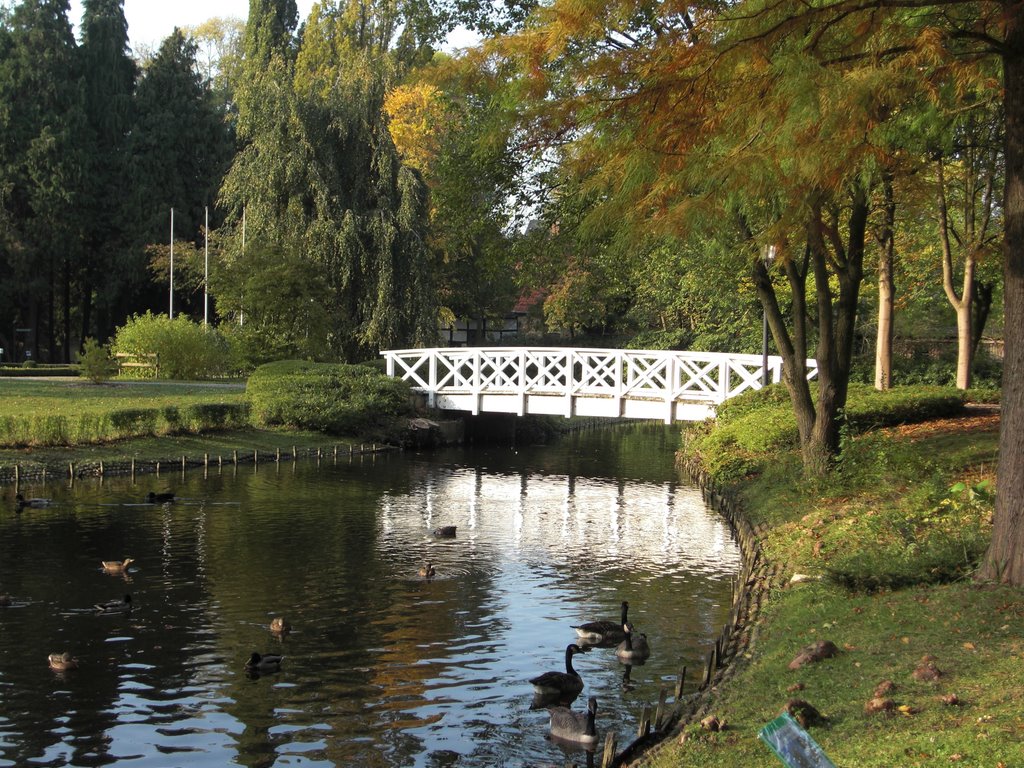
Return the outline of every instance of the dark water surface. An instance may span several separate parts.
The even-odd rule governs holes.
[[[570,757],[547,737],[547,712],[531,710],[531,676],[563,668],[564,648],[576,638],[570,625],[597,618],[617,619],[621,600],[630,601],[630,619],[648,636],[654,652],[647,664],[626,669],[609,649],[595,649],[575,659],[586,686],[575,708],[597,695],[599,736],[613,728],[622,746],[633,740],[642,708],[687,665],[692,680],[728,615],[731,581],[740,561],[724,522],[705,509],[698,490],[681,483],[671,465],[678,432],[661,426],[638,425],[578,433],[550,447],[468,449],[283,463],[174,474],[21,488],[25,494],[53,497],[55,507],[13,513],[13,488],[6,488],[0,518],[0,594],[10,594],[15,604],[0,609],[0,766],[510,766],[563,765]],[[252,651],[286,655],[280,672],[249,678],[242,667]],[[90,606],[131,593],[136,608],[128,615],[100,615]],[[58,674],[48,669],[47,654],[64,651],[79,657],[80,669]],[[140,504],[149,490],[173,490],[182,498],[169,505]],[[136,559],[125,576],[104,573],[100,560]],[[294,631],[280,639],[267,630],[272,616],[286,615]],[[436,539],[430,532],[440,525],[458,525],[456,539]],[[426,559],[434,563],[438,576],[427,583],[416,574]]]

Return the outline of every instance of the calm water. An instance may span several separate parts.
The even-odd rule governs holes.
[[[550,447],[464,450],[291,463],[178,474],[22,488],[23,493],[53,497],[56,507],[13,514],[13,488],[4,488],[0,521],[0,592],[12,595],[15,604],[0,610],[0,766],[513,766],[565,764],[564,749],[547,738],[547,712],[531,710],[531,676],[563,667],[564,648],[576,638],[570,625],[597,618],[617,619],[621,600],[630,600],[630,618],[650,639],[654,654],[645,665],[627,668],[606,648],[575,657],[586,686],[576,709],[592,694],[599,699],[598,731],[616,730],[621,746],[633,740],[641,709],[687,665],[691,681],[727,616],[730,588],[740,560],[723,522],[706,510],[696,489],[679,483],[671,464],[677,433],[659,426],[639,425],[581,433]],[[251,678],[242,667],[252,651],[284,653],[282,671]],[[98,615],[90,606],[131,593],[136,609],[126,616]],[[67,650],[80,659],[80,669],[56,674],[47,667],[47,654]],[[140,504],[149,490],[174,490],[182,499],[168,505]],[[136,559],[125,576],[103,573],[100,560]],[[267,630],[272,616],[285,615],[295,629],[280,640]],[[458,525],[456,539],[436,539],[429,533],[440,525]],[[434,562],[438,577],[426,583],[416,573],[425,560]]]

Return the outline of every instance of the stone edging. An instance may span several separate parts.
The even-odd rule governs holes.
[[[751,525],[736,494],[717,487],[701,464],[693,459],[682,462],[682,467],[701,488],[705,502],[726,519],[740,548],[743,565],[737,579],[729,621],[716,641],[697,691],[679,700],[668,721],[661,730],[639,738],[631,744],[612,762],[611,766],[637,766],[647,761],[654,752],[668,744],[669,739],[678,737],[684,727],[699,720],[709,714],[721,686],[729,682],[741,668],[757,638],[760,614],[770,592],[782,584],[782,569],[767,562],[763,555],[760,543],[765,528]]]

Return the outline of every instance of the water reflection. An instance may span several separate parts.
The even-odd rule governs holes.
[[[593,649],[574,660],[585,685],[582,701],[598,697],[597,729],[615,729],[621,745],[632,739],[643,704],[653,702],[684,665],[696,669],[725,618],[738,555],[721,520],[706,511],[697,490],[678,483],[671,466],[672,431],[638,426],[576,435],[555,447],[461,451],[236,468],[200,473],[27,489],[31,495],[55,497],[52,508],[0,512],[0,592],[13,598],[0,614],[0,765],[142,765],[467,766],[561,764],[566,754],[549,738],[547,710],[532,710],[531,676],[560,666],[575,623],[615,615],[628,598],[631,620],[656,649],[646,664],[622,667],[613,649]],[[247,677],[245,663],[252,653],[283,655],[281,670]],[[78,669],[56,674],[46,667],[48,654],[67,651],[80,660]],[[99,616],[90,606],[122,598],[132,594],[133,611]],[[139,504],[149,491],[176,493],[173,503]],[[101,561],[134,561],[121,573],[106,572]],[[275,616],[286,616],[292,631],[270,632]],[[441,526],[456,526],[454,538],[433,535]],[[429,580],[417,573],[428,560],[436,571]]]

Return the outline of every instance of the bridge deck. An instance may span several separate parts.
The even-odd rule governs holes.
[[[500,413],[595,416],[662,420],[666,422],[700,420],[714,415],[716,405],[747,390],[762,388],[764,380],[777,383],[781,376],[782,357],[701,352],[531,347],[460,347],[384,351],[388,375],[400,377],[426,396],[430,405],[441,409]]]

